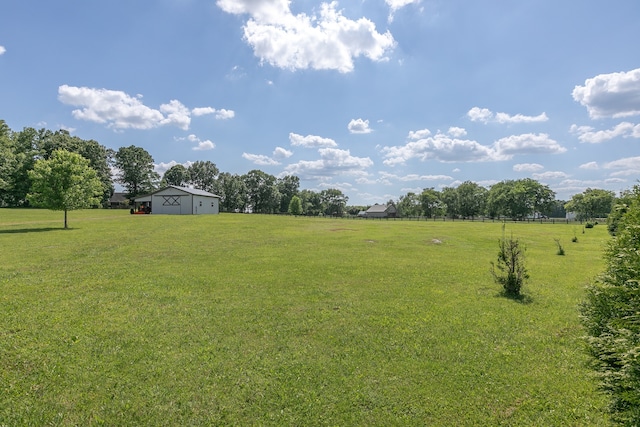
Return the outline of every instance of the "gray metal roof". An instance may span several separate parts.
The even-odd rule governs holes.
[[[388,205],[374,205],[370,207],[366,212],[371,213],[383,213],[387,211]]]
[[[159,191],[163,190],[167,188],[173,188],[186,192],[190,194],[204,196],[219,198],[221,197],[219,196],[214,194],[200,189],[196,189],[190,188],[171,185],[169,186],[164,188],[160,190],[157,191]]]

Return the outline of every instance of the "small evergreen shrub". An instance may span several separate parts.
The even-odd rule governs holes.
[[[595,224],[590,222],[588,222],[585,224],[585,228],[589,229],[594,228]]]
[[[554,242],[555,240],[557,246],[557,250],[556,254],[560,256],[564,256],[565,255],[565,251],[562,245],[561,244],[559,239],[554,239]]]
[[[503,234],[503,238],[499,240],[499,249],[497,263],[492,262],[490,271],[496,283],[502,285],[504,295],[513,298],[520,297],[522,287],[525,281],[529,277],[525,265],[525,247],[521,245],[518,239],[514,240],[512,235],[508,240]]]

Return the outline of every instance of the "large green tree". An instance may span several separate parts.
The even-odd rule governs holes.
[[[320,215],[323,211],[323,207],[322,200],[320,193],[308,189],[304,189],[299,192],[298,196],[300,197],[302,204],[303,214],[309,216],[316,216]]]
[[[471,218],[483,214],[485,205],[486,197],[488,191],[483,187],[472,181],[465,181],[456,188],[458,212],[463,218]]]
[[[398,211],[399,216],[404,217],[420,216],[422,213],[422,207],[420,202],[420,196],[412,192],[409,192],[405,195],[400,197],[396,207]]]
[[[537,181],[529,178],[518,180],[507,180],[499,182],[491,186],[486,199],[486,212],[492,217],[504,216],[514,219],[523,219],[530,215],[539,214],[550,211],[553,207],[555,199],[555,194],[548,186],[541,184]]]
[[[276,179],[274,176],[259,170],[252,170],[242,177],[247,190],[247,196],[248,202],[254,213],[274,213],[279,212],[281,196],[278,189]]]
[[[142,194],[148,193],[153,191],[160,176],[154,170],[154,164],[153,157],[143,148],[132,145],[128,147],[122,147],[115,153],[115,166],[117,169],[117,181],[124,186],[130,199]]]
[[[90,167],[96,171],[98,177],[103,184],[104,191],[101,197],[101,203],[104,207],[108,205],[108,201],[114,190],[112,179],[111,168],[114,152],[94,140],[84,140],[76,136],[72,136],[67,130],[60,130],[53,132],[42,129],[37,140],[39,155],[43,158],[47,159],[57,150],[64,150],[79,154],[90,161]]]
[[[573,195],[570,201],[565,206],[566,212],[575,212],[578,220],[589,220],[597,218],[605,218],[611,212],[615,199],[615,193],[607,190],[587,188],[583,193]]]
[[[620,217],[616,235],[609,243],[605,253],[606,268],[602,275],[587,290],[587,298],[581,309],[583,323],[587,331],[589,349],[593,366],[601,380],[600,384],[611,400],[610,408],[614,419],[624,425],[633,426],[640,426],[640,197],[637,192],[624,213]]]
[[[99,179],[95,170],[90,167],[90,162],[81,155],[63,150],[57,150],[52,153],[49,159],[39,159],[29,173],[32,183],[31,190],[27,197],[31,204],[53,210],[64,210],[64,228],[68,228],[67,213],[70,210],[80,209],[98,205],[104,189],[102,183]]]
[[[222,196],[218,182],[219,170],[215,163],[208,161],[196,161],[190,165],[188,169],[189,181],[195,188],[203,190]]]
[[[189,173],[187,169],[181,164],[177,164],[168,169],[164,174],[160,184],[164,186],[169,185],[180,186],[184,186],[189,183],[190,179]]]
[[[281,178],[277,179],[277,184],[278,190],[281,196],[281,201],[280,212],[287,212],[291,201],[293,197],[297,195],[299,191],[300,179],[296,176],[292,175],[288,175]]]
[[[343,194],[341,190],[333,188],[328,189],[320,191],[320,197],[324,211],[325,215],[338,216],[343,216],[346,210],[346,205],[348,201],[348,197]]]
[[[443,214],[444,210],[444,204],[441,199],[441,195],[438,191],[433,188],[428,188],[423,190],[423,192],[419,195],[423,214],[427,217],[431,217],[436,216]]]
[[[219,195],[221,198],[221,210],[228,212],[244,212],[247,204],[247,190],[244,181],[240,175],[224,172],[219,174],[218,179],[218,186],[215,194]]]

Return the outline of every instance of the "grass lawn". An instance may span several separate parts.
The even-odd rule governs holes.
[[[129,215],[128,211],[92,210],[69,212],[69,230],[62,230],[62,212],[0,209],[0,425],[352,425],[375,426],[412,425],[520,425],[571,426],[606,425],[605,403],[587,369],[577,309],[586,283],[603,269],[602,250],[608,236],[604,225],[584,231],[580,225],[546,224],[507,224],[506,231],[526,245],[530,279],[525,288],[527,303],[502,298],[488,270],[496,256],[502,231],[500,223],[376,221],[231,214],[192,216]],[[555,239],[560,239],[567,255],[558,257]]]

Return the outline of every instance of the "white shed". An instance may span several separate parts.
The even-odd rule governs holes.
[[[151,213],[156,214],[179,214],[183,215],[198,214],[219,214],[219,209],[220,197],[214,194],[202,190],[170,185],[148,195],[135,198],[136,204],[140,203],[151,208]]]

